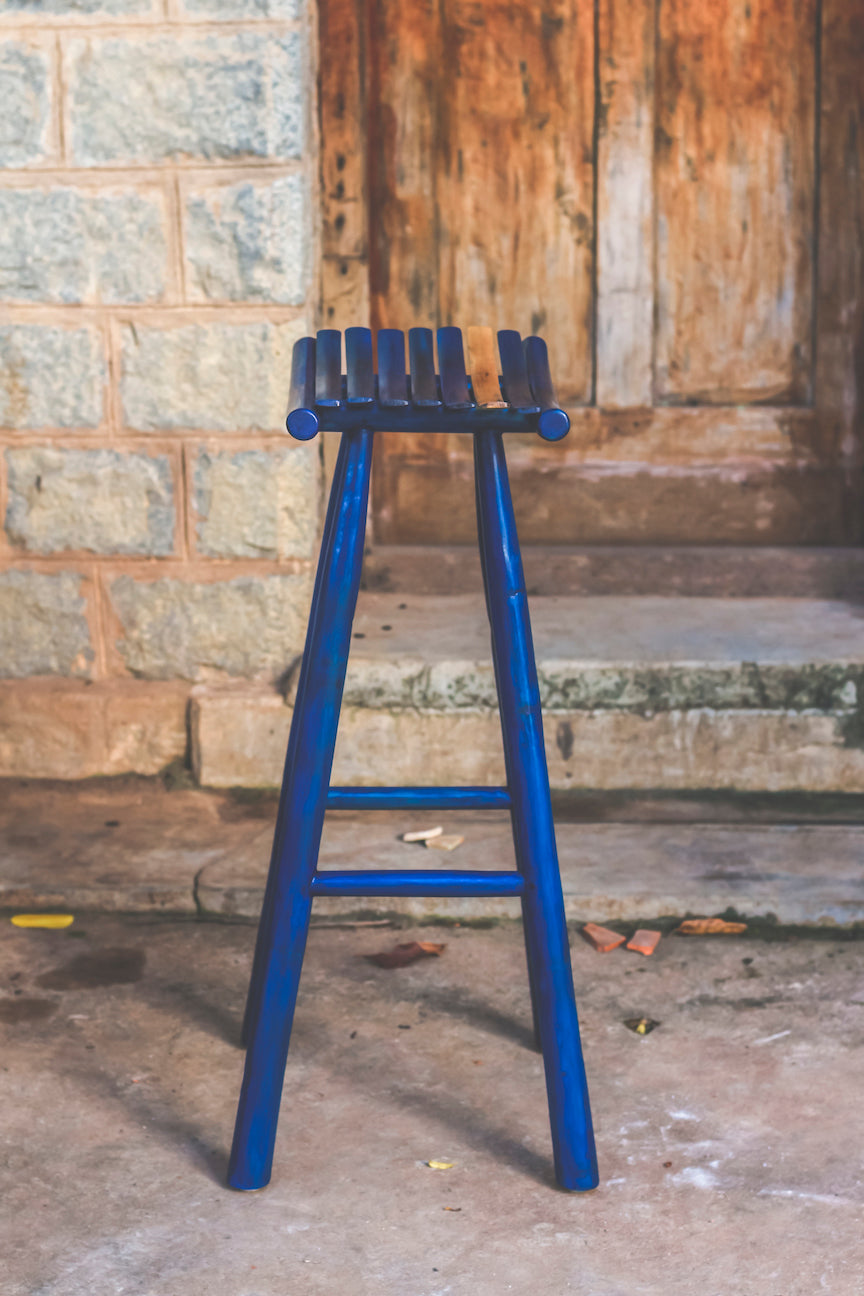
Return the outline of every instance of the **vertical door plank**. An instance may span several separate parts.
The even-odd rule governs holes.
[[[864,457],[864,0],[823,0],[823,15],[820,150],[820,205],[816,331],[815,402],[826,453],[835,456],[855,485],[849,522],[849,543],[862,542],[860,466]]]
[[[814,180],[816,0],[662,0],[659,11],[656,175],[658,318],[655,380],[658,399],[726,403],[755,400],[795,403],[809,398],[812,307],[812,259]]]
[[[435,164],[441,134],[440,101],[442,70],[438,0],[417,0],[407,5],[401,0],[375,0],[370,5],[370,126],[369,139],[371,222],[371,298],[373,327],[403,328],[434,325],[438,317],[439,233],[436,211]]]
[[[320,60],[318,82],[318,104],[320,127],[319,173],[320,193],[321,316],[324,324],[342,329],[368,322],[368,203],[366,181],[366,145],[367,111],[364,75],[364,37],[363,0],[318,0]]]
[[[597,292],[596,403],[609,409],[652,404],[653,309],[654,305],[653,239],[654,76],[656,0],[599,0],[598,61],[601,111],[597,150]]]
[[[548,0],[543,4],[514,4],[509,0],[441,0],[443,49],[441,134],[436,157],[436,189],[439,213],[440,312],[442,322],[516,328],[525,333],[540,332],[547,338],[562,401],[582,403],[591,399],[594,79],[594,15],[590,0]]]

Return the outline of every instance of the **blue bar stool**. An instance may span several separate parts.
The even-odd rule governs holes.
[[[521,901],[535,1030],[544,1059],[556,1177],[561,1188],[587,1191],[598,1184],[597,1162],[578,1024],[544,748],[540,700],[524,578],[503,446],[503,433],[535,431],[546,440],[559,440],[569,431],[569,418],[556,402],[544,340],[507,330],[498,333],[499,370],[491,329],[468,329],[469,378],[460,329],[439,328],[435,374],[432,330],[416,327],[409,332],[407,372],[405,338],[400,330],[379,330],[375,375],[371,331],[361,327],[345,331],[346,376],[341,375],[341,333],[327,329],[295,343],[287,428],[296,439],[309,440],[321,429],[342,432],[327,513],[287,752],[273,848],[243,1027],[247,1053],[229,1169],[229,1185],[240,1190],[260,1189],[269,1182],[285,1068],[312,903],[315,896],[519,896]],[[507,784],[505,788],[330,788],[330,778],[362,561],[374,433],[390,430],[473,434],[478,535],[502,726]],[[447,809],[510,808],[517,868],[510,871],[430,870],[316,871],[326,809]]]

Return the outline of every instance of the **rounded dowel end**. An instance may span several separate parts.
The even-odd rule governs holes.
[[[319,421],[315,412],[307,408],[301,407],[289,412],[286,421],[287,430],[296,440],[305,441],[313,439],[319,430]]]
[[[558,441],[566,436],[570,428],[570,422],[569,417],[565,411],[559,408],[552,408],[543,411],[539,416],[538,425],[539,436],[548,441]]]

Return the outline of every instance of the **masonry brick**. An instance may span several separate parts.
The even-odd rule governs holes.
[[[317,534],[319,494],[317,446],[302,445],[277,451],[251,450],[232,453],[200,450],[195,457],[193,474],[195,511],[197,516],[197,549],[203,554],[216,557],[307,558],[312,554]]]
[[[237,300],[300,304],[305,298],[308,270],[307,207],[305,177],[292,174],[269,183],[245,182],[235,185],[197,188],[187,195],[185,220],[187,280],[191,300]]]
[[[50,66],[46,50],[15,39],[3,39],[0,45],[0,167],[23,167],[46,159],[49,152],[50,114]]]
[[[125,425],[139,431],[168,431],[181,428],[226,432],[246,430],[283,431],[293,343],[305,330],[302,321],[279,325],[263,322],[244,324],[193,324],[175,328],[125,327],[122,332],[122,368],[121,389]]]
[[[98,331],[89,327],[69,328],[20,324],[0,327],[0,427],[8,429],[75,428],[97,428],[103,415],[103,394],[106,372],[102,337]]]
[[[7,450],[8,478],[7,533],[12,543],[30,552],[43,554],[80,549],[102,554],[162,556],[172,553],[174,528],[173,483],[168,457],[103,449],[92,450],[27,447]]]
[[[165,296],[167,276],[166,214],[162,192],[97,193],[58,186],[54,188],[6,189],[0,193],[0,297],[10,300],[72,304],[157,302]]]
[[[142,583],[124,574],[109,583],[110,602],[123,630],[116,646],[131,672],[141,678],[202,680],[220,675],[275,679],[284,673],[301,650],[310,588],[307,574],[246,577],[211,583],[184,582],[171,578]]]
[[[305,0],[182,0],[182,12],[186,15],[197,17],[208,17],[215,20],[221,19],[234,20],[245,18],[267,18],[281,20],[291,20],[299,17],[305,12],[306,6]]]
[[[17,15],[27,17],[38,15],[46,15],[62,17],[95,16],[115,17],[149,15],[153,10],[153,0],[2,0],[2,12],[8,16]]]
[[[126,680],[85,681],[54,678],[0,682],[0,777],[73,779],[129,773],[154,775],[185,754],[188,685]]]
[[[70,97],[71,151],[78,165],[157,162],[172,159],[299,158],[304,141],[304,71],[299,33],[246,32],[228,35],[178,35],[143,38],[80,38],[69,41],[66,77]]]
[[[16,678],[35,675],[91,676],[94,658],[82,591],[82,578],[74,572],[62,572],[55,575],[8,569],[0,574],[0,678]]]

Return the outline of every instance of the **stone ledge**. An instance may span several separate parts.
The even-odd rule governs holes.
[[[704,708],[644,715],[621,710],[549,711],[545,714],[546,751],[551,783],[554,788],[639,789],[723,788],[744,791],[864,791],[864,750],[847,744],[847,716],[815,712],[721,711]],[[474,783],[488,785],[504,781],[498,716],[492,711],[387,710],[347,705],[342,710],[332,782],[345,785]],[[204,685],[193,690],[190,713],[193,768],[200,784],[212,787],[273,787],[280,783],[292,711],[274,691],[241,685],[230,689]]]

